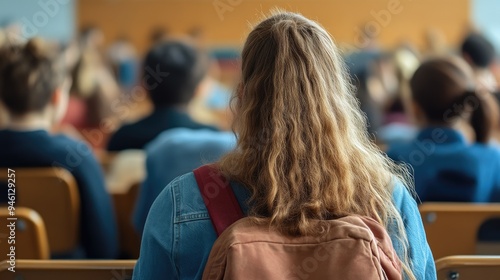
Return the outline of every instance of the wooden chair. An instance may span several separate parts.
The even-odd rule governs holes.
[[[422,203],[419,208],[423,221],[428,242],[433,253],[435,259],[453,255],[472,255],[476,254],[477,237],[480,226],[486,221],[493,218],[500,218],[500,204],[483,204],[461,203]]]
[[[0,262],[0,279],[5,280],[16,280],[20,279],[27,280],[90,280],[127,280],[131,279],[132,274],[136,261],[134,260],[44,260],[16,260],[14,273],[8,270],[10,264],[6,261]]]
[[[16,197],[15,206],[21,206],[30,208],[39,213],[45,223],[50,249],[52,254],[57,254],[71,251],[76,248],[79,241],[80,213],[80,206],[79,191],[75,180],[70,172],[64,169],[55,167],[39,168],[12,168],[15,172]],[[7,181],[7,169],[0,169],[0,181]]]
[[[436,267],[439,280],[475,280],[479,279],[484,280],[496,280],[500,278],[500,256],[449,256],[436,261]]]
[[[0,260],[10,259],[10,257],[6,255],[11,253],[10,247],[15,246],[14,254],[15,259],[23,258],[26,259],[50,259],[50,254],[48,240],[44,223],[40,215],[35,211],[31,209],[22,207],[16,207],[14,211],[14,216],[10,215],[10,212],[7,207],[0,207],[0,220],[2,221],[0,229]],[[7,225],[11,222],[15,223],[15,234],[12,239],[9,239],[11,232],[10,228],[4,225],[5,221]],[[18,220],[9,220],[12,218],[16,218]]]

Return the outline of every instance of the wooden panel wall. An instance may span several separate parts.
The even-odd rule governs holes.
[[[101,27],[105,33],[107,42],[112,41],[122,34],[128,35],[141,52],[145,50],[149,43],[148,39],[151,28],[158,25],[164,26],[176,34],[181,34],[196,26],[204,28],[204,41],[210,45],[241,45],[249,29],[250,23],[254,23],[265,13],[274,7],[279,7],[292,11],[300,12],[306,16],[319,21],[338,41],[358,46],[364,41],[359,37],[361,28],[365,27],[372,21],[376,21],[376,13],[384,9],[385,21],[379,20],[377,37],[382,45],[391,46],[405,40],[411,40],[421,47],[425,44],[425,32],[428,28],[435,27],[443,33],[448,44],[452,44],[458,42],[469,23],[470,13],[470,0],[271,0],[80,0],[77,7],[78,25],[93,24]]]

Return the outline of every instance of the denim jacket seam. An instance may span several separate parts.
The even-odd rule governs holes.
[[[179,181],[173,183],[172,188],[174,205],[173,206],[174,210],[172,214],[175,215],[174,220],[175,221],[180,215],[180,206],[181,196],[179,191],[178,190],[179,185]],[[173,227],[174,234],[173,255],[172,257],[174,261],[174,263],[179,263],[179,248],[180,232],[178,224],[174,222]]]
[[[211,218],[207,212],[197,212],[199,213],[193,212],[195,213],[192,213],[181,215],[177,217],[176,218],[174,223],[176,224],[193,221],[202,220],[206,220]]]

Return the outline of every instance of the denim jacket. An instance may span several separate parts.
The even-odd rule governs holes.
[[[137,233],[142,234],[148,213],[157,196],[161,193],[165,186],[177,177],[186,173],[204,164],[204,163],[217,161],[222,155],[231,150],[236,146],[236,138],[232,132],[220,132],[203,129],[194,130],[185,128],[174,128],[166,131],[161,134],[153,141],[146,146],[147,161],[146,162],[147,176],[139,189],[139,193],[133,214],[133,224]]]
[[[208,213],[201,196],[194,176],[192,172],[174,179],[160,194],[153,204],[148,216],[143,233],[140,256],[136,265],[133,276],[133,280],[166,279],[170,280],[181,279],[201,279],[206,262],[213,244],[217,237]],[[401,213],[407,233],[410,246],[409,251],[409,256],[412,263],[412,269],[417,279],[422,280],[436,280],[436,272],[433,257],[427,242],[420,215],[415,201],[401,184],[397,184],[394,193],[395,204]],[[248,190],[237,184],[230,184],[244,212],[249,208],[245,202],[249,196]],[[389,229],[395,249],[400,256],[401,246]]]

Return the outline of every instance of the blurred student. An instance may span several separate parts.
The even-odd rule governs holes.
[[[0,103],[0,128],[2,128],[7,122],[7,114],[4,107]],[[7,42],[7,40],[5,31],[1,28],[0,29],[0,50]]]
[[[85,139],[93,148],[100,149],[104,148],[110,133],[109,129],[103,129],[103,127],[118,125],[115,116],[118,112],[113,111],[113,105],[120,97],[120,89],[116,80],[108,64],[104,59],[101,50],[103,42],[103,34],[97,27],[86,27],[81,33],[76,44],[70,46],[71,60],[74,60],[70,68],[73,82],[70,92],[70,97],[67,111],[62,121],[63,125],[71,125],[80,133],[79,137]],[[108,122],[103,124],[104,119]]]
[[[229,107],[230,103],[231,91],[229,87],[221,82],[221,74],[220,61],[212,59],[207,76],[205,78],[198,94],[193,98],[188,107],[188,113],[192,116],[194,120],[199,120],[206,124],[210,124],[222,129],[223,130],[231,130],[231,112]]]
[[[379,129],[376,136],[379,143],[383,143],[387,145],[394,142],[409,141],[413,139],[418,131],[411,119],[407,109],[410,98],[409,87],[409,81],[411,77],[420,64],[418,57],[412,50],[411,46],[406,45],[399,48],[393,53],[393,59],[395,68],[394,73],[396,80],[396,88],[393,94],[388,96],[387,101],[385,105],[383,125]]]
[[[32,39],[25,46],[13,47],[5,47],[0,53],[0,97],[9,114],[9,122],[6,129],[0,130],[0,167],[48,167],[52,166],[66,168],[74,177],[78,185],[81,202],[80,246],[73,251],[63,255],[51,256],[55,258],[88,258],[111,259],[116,258],[118,252],[117,229],[111,199],[105,188],[103,174],[90,149],[86,144],[71,139],[62,135],[53,135],[49,133],[54,124],[58,123],[66,111],[68,99],[68,91],[71,83],[59,59],[53,54],[45,43],[39,39]]]
[[[312,220],[324,221],[335,217],[356,214],[372,217],[387,228],[409,279],[436,279],[434,264],[416,204],[404,185],[404,170],[383,156],[369,138],[365,129],[365,120],[351,91],[346,71],[337,49],[327,32],[316,23],[297,14],[281,12],[269,17],[256,26],[248,36],[242,52],[242,80],[235,94],[235,131],[238,136],[237,147],[216,163],[222,174],[231,181],[231,187],[243,211],[252,217],[272,218],[271,226],[286,236],[316,236],[325,231]],[[134,270],[133,279],[200,279],[210,251],[217,236],[208,214],[192,171],[175,179],[160,193],[150,210],[144,229],[140,257]]]
[[[187,106],[197,91],[207,72],[208,60],[203,53],[188,42],[171,40],[162,42],[154,46],[147,54],[144,62],[143,85],[147,91],[155,109],[152,114],[134,123],[124,125],[116,131],[109,141],[107,149],[111,151],[118,151],[128,149],[141,149],[162,132],[171,128],[182,127],[194,129],[206,128],[213,130],[217,128],[195,122],[187,113]]]
[[[169,28],[165,27],[166,26],[157,25],[150,30],[149,37],[149,42],[151,46],[153,46],[166,40],[171,36]]]
[[[384,95],[383,88],[379,80],[375,78],[375,65],[382,60],[384,55],[380,49],[377,39],[367,28],[368,24],[364,24],[358,29],[361,31],[357,40],[356,49],[345,57],[345,62],[348,68],[351,79],[353,84],[356,88],[356,95],[360,103],[361,109],[367,116],[368,121],[367,126],[368,131],[372,134],[377,132],[382,123],[383,113],[380,104],[376,99],[377,96]]]
[[[463,58],[467,61],[474,71],[474,75],[477,81],[478,87],[480,87],[491,92],[498,90],[498,85],[494,76],[490,68],[495,61],[496,55],[495,49],[492,43],[485,37],[481,34],[477,33],[471,33],[463,40],[461,47],[461,51]]]
[[[136,86],[137,78],[137,72],[138,64],[137,53],[134,46],[130,40],[125,36],[121,36],[113,43],[109,47],[107,51],[107,55],[114,70],[116,79],[123,91],[128,93],[135,84]]]
[[[447,48],[446,39],[444,34],[441,30],[437,28],[432,27],[425,30],[424,39],[425,39],[424,54],[431,56],[432,55],[442,55],[448,53],[449,51]]]
[[[133,223],[135,228],[138,233],[142,233],[149,210],[155,199],[168,184],[177,177],[196,169],[204,164],[217,161],[223,155],[234,148],[236,140],[234,134],[229,132],[218,132],[204,129],[196,130],[181,128],[175,128],[162,133],[153,141],[146,146],[146,170],[147,176],[140,189],[133,216]]]
[[[405,162],[413,166],[416,191],[421,202],[430,201],[491,202],[500,200],[500,154],[499,150],[488,145],[498,114],[495,102],[490,93],[477,91],[473,73],[466,63],[458,58],[435,58],[423,63],[415,72],[410,82],[413,105],[414,116],[421,130],[413,141],[391,145],[388,150],[388,156],[397,161]]]

